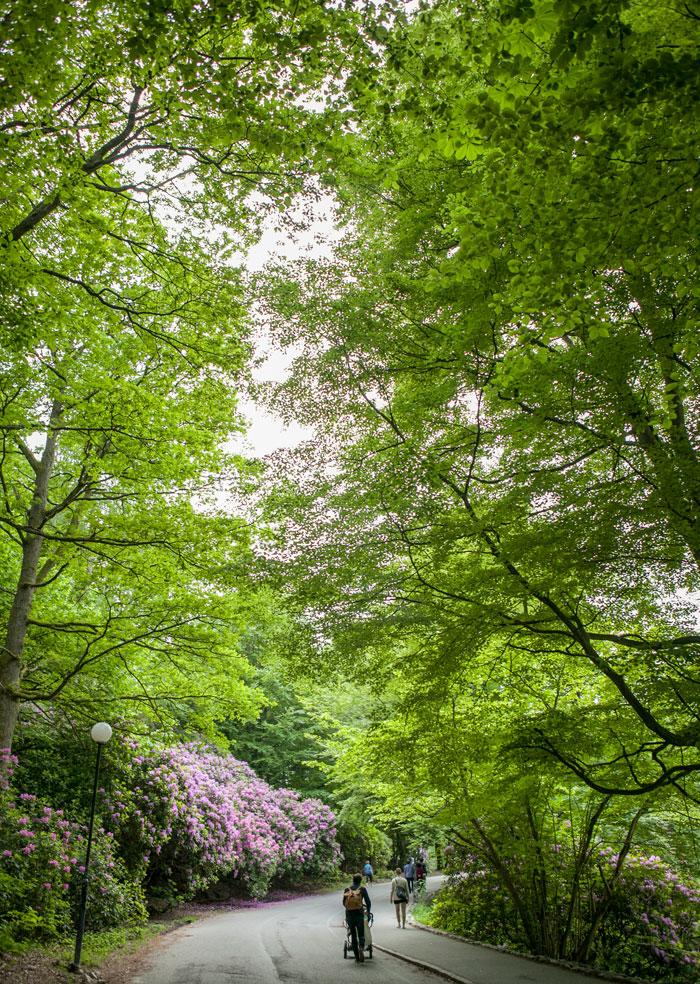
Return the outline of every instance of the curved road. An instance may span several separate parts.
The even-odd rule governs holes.
[[[339,984],[365,979],[381,984],[440,984],[445,978],[375,948],[374,958],[359,965],[351,958],[343,960],[344,925],[340,891],[335,891],[249,909],[233,909],[178,929],[162,939],[149,958],[150,966],[131,979],[131,984],[282,984]],[[439,968],[466,984],[585,984],[586,978],[575,972],[428,933],[415,927],[397,930],[387,882],[369,887],[375,915],[374,943]]]
[[[154,951],[151,969],[132,978],[132,984],[231,984],[238,981],[247,984],[276,984],[281,981],[296,984],[337,984],[345,979],[352,981],[367,971],[378,984],[435,984],[442,979],[375,951],[373,959],[359,966],[352,958],[343,960],[343,943],[345,936],[340,891],[335,891],[291,901],[269,904],[257,909],[238,909],[205,919],[178,930],[164,940],[165,946]],[[370,894],[383,897],[389,894],[385,885]]]

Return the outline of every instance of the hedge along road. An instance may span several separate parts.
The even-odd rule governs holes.
[[[344,929],[340,890],[247,909],[238,909],[202,920],[169,934],[151,954],[150,967],[131,979],[131,984],[230,984],[237,981],[249,984],[334,984],[368,978],[379,984],[438,984],[446,978],[375,948],[373,959],[358,966],[352,958],[343,960]],[[477,984],[583,984],[591,978],[566,969],[540,964],[507,954],[445,938],[411,927],[405,930],[396,929],[393,906],[389,902],[388,882],[369,887],[375,918],[373,937],[375,944],[445,971],[452,979]]]

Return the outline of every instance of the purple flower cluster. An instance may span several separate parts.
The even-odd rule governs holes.
[[[329,808],[316,799],[303,799],[293,790],[275,789],[259,778],[246,763],[202,745],[190,744],[133,756],[129,784],[113,794],[108,811],[123,854],[133,871],[145,869],[149,885],[184,897],[225,878],[239,880],[253,895],[263,895],[274,877],[319,877],[335,869],[340,856],[335,837],[334,816]]]
[[[5,791],[9,789],[14,769],[18,762],[17,757],[13,756],[9,748],[0,748],[0,791]]]
[[[700,888],[696,885],[688,884],[658,856],[630,856],[626,858],[624,871],[619,882],[620,905],[631,925],[636,927],[636,946],[650,955],[653,963],[668,967],[696,967],[700,961],[697,945],[700,914]],[[617,863],[617,855],[604,850],[600,856],[611,867]]]
[[[16,939],[51,937],[65,932],[71,928],[79,893],[86,846],[86,827],[64,816],[64,811],[42,803],[34,793],[14,793],[8,779],[0,789],[0,873],[3,877],[3,912],[0,916],[0,928]],[[125,886],[116,857],[113,835],[100,828],[95,833],[91,869],[91,924],[104,926],[143,917],[145,913],[139,891]],[[9,755],[1,765],[16,764]],[[101,899],[98,906],[93,899],[98,894]]]

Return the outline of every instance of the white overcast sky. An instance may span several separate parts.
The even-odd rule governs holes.
[[[272,220],[268,223],[259,241],[247,254],[245,265],[252,272],[261,270],[268,261],[276,257],[286,259],[327,257],[340,235],[333,222],[333,202],[327,196],[315,205],[316,218],[305,231],[292,236],[289,232],[276,228]],[[261,457],[281,448],[293,447],[311,435],[311,430],[297,425],[286,426],[281,419],[250,399],[242,399],[241,408],[249,423],[248,434],[238,436],[226,445],[228,449]],[[284,351],[274,346],[263,325],[259,325],[256,335],[256,355],[264,358],[253,373],[257,382],[278,382],[284,379],[295,354],[293,350]]]

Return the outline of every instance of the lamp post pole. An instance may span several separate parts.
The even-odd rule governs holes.
[[[89,879],[89,870],[98,784],[102,750],[103,746],[108,742],[112,734],[112,730],[109,724],[101,722],[94,725],[91,731],[91,736],[97,745],[95,768],[86,851],[84,865],[74,958],[69,968],[73,972],[79,972],[85,924]]]

